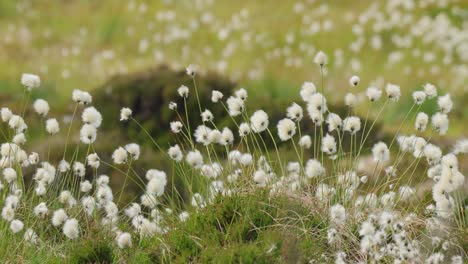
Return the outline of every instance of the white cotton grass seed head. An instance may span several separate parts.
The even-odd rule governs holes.
[[[0,114],[1,118],[3,122],[8,122],[13,115],[12,111],[8,108],[4,107],[2,109],[1,107]]]
[[[55,211],[54,212],[52,218],[52,225],[56,227],[58,227],[62,225],[68,218],[68,216],[65,211],[64,209],[59,209]]]
[[[202,166],[203,164],[203,157],[199,151],[198,150],[194,150],[187,153],[186,158],[186,162],[191,166],[195,168],[198,168]]]
[[[277,125],[278,134],[279,138],[283,141],[286,141],[290,139],[295,135],[296,131],[296,125],[291,119],[285,118],[281,120],[280,120]]]
[[[308,135],[306,135],[301,137],[298,143],[299,145],[300,146],[305,149],[309,149],[310,148],[312,144],[311,137]]]
[[[34,109],[36,113],[40,115],[42,117],[46,117],[49,112],[50,108],[48,103],[46,100],[42,99],[38,99],[34,101],[33,106]]]
[[[303,117],[303,110],[301,106],[296,103],[293,103],[292,105],[287,108],[287,117],[297,122],[301,121]]]
[[[64,225],[63,228],[63,232],[66,237],[72,240],[77,239],[79,236],[79,225],[77,219],[73,218],[66,220]]]
[[[17,219],[15,219],[10,222],[10,229],[14,234],[18,233],[23,230],[24,226],[24,223],[21,221]]]
[[[213,115],[211,111],[207,109],[204,109],[206,110],[201,113],[202,122],[209,122],[213,121],[214,116]]]
[[[397,85],[390,83],[388,83],[385,88],[387,95],[388,99],[395,102],[398,101],[401,95],[400,87]]]
[[[305,171],[306,176],[311,179],[311,178],[315,178],[323,176],[325,173],[326,172],[324,167],[323,166],[318,160],[314,159],[310,159],[306,164]]]
[[[134,143],[130,143],[125,146],[125,149],[129,155],[132,160],[138,160],[140,156],[140,146],[138,144]]]
[[[349,83],[352,87],[355,87],[359,85],[360,81],[360,80],[359,76],[353,75],[351,78],[350,76]]]
[[[322,67],[328,64],[328,58],[326,54],[322,51],[320,51],[315,55],[314,59],[314,63],[315,63],[321,67]]]
[[[33,229],[29,228],[25,231],[23,238],[27,243],[33,244],[37,244],[39,242],[39,238],[37,234],[35,233]]]
[[[449,123],[449,121],[447,115],[443,113],[437,112],[431,118],[431,124],[434,130],[435,130],[441,135],[445,135],[448,129]]]
[[[171,159],[177,162],[180,162],[183,158],[183,154],[181,150],[181,149],[178,144],[175,145],[170,147],[168,151],[168,154]]]
[[[77,103],[84,105],[90,104],[92,101],[92,96],[87,92],[80,90],[77,89],[72,92],[72,100]]]
[[[424,86],[424,91],[426,94],[428,99],[431,99],[437,96],[437,89],[434,85],[430,83],[426,83]]]
[[[232,96],[227,99],[227,104],[229,112],[229,115],[234,117],[240,115],[244,110],[244,101],[238,97]]]
[[[245,102],[247,100],[248,96],[247,90],[244,88],[240,88],[239,90],[235,91],[235,96]]]
[[[211,101],[214,103],[216,103],[220,101],[221,99],[222,101],[223,95],[224,97],[223,93],[217,90],[213,90],[212,92]]]
[[[379,100],[382,94],[382,91],[379,89],[375,87],[368,87],[366,91],[366,94],[368,98],[371,102],[374,102]]]
[[[300,95],[303,101],[308,102],[311,96],[315,93],[316,93],[316,87],[314,83],[310,82],[304,82],[302,86],[300,91]]]
[[[250,119],[251,124],[250,125],[251,128],[254,133],[260,133],[264,131],[268,128],[269,122],[268,116],[266,112],[262,110],[258,110],[254,112]]]
[[[310,96],[307,102],[308,103],[307,107],[309,114],[312,112],[317,111],[321,113],[322,114],[326,112],[327,110],[327,101],[325,97],[320,93],[314,93],[314,94]]]
[[[82,119],[83,123],[91,125],[96,128],[99,128],[102,123],[102,116],[98,110],[94,107],[90,106],[92,107],[89,107],[85,108],[82,114]]]
[[[177,91],[180,97],[187,98],[189,95],[189,88],[187,86],[184,85],[180,86],[177,90]]]
[[[347,93],[345,96],[345,97],[344,101],[346,106],[351,108],[355,106],[357,101],[357,97],[352,93]]]
[[[2,219],[8,222],[12,221],[14,219],[15,215],[15,210],[10,206],[4,206],[2,210]]]
[[[95,153],[94,153],[87,155],[87,165],[91,167],[91,168],[98,169],[100,166],[100,160],[99,156]]]
[[[84,193],[88,193],[92,188],[92,183],[87,180],[86,180],[80,183],[80,191]]]
[[[244,122],[239,125],[239,135],[240,137],[244,137],[250,134],[251,130],[249,124]]]
[[[212,130],[208,127],[204,125],[199,125],[195,131],[194,135],[195,137],[196,142],[202,144],[206,146],[213,142],[209,141],[209,136]]]
[[[414,92],[413,92],[412,96],[415,104],[420,105],[425,101],[426,97],[426,93],[422,91],[416,91]]]
[[[41,83],[40,77],[37,75],[28,73],[24,73],[21,77],[21,83],[28,91],[32,91],[31,90],[39,87]]]
[[[126,162],[128,158],[128,154],[127,152],[123,147],[119,147],[113,152],[112,157],[114,163],[117,164],[122,164]]]
[[[70,171],[70,166],[69,162],[68,162],[65,160],[61,160],[59,163],[59,167],[58,165],[59,172],[64,173],[68,171],[69,169]]]
[[[177,108],[177,103],[173,102],[170,102],[168,106],[170,110],[171,110],[175,111]]]
[[[360,130],[361,126],[361,122],[359,118],[360,117],[353,116],[352,116],[345,118],[345,120],[343,122],[343,126],[344,130],[353,134],[357,133]]]
[[[12,140],[13,142],[14,143],[18,145],[24,145],[26,142],[26,138],[24,134],[25,133],[19,133],[14,136]]]
[[[183,127],[183,124],[179,121],[173,121],[171,122],[170,123],[170,128],[172,132],[176,134],[181,132]]]
[[[189,64],[186,68],[186,74],[192,77],[193,77],[197,74],[198,70],[198,66],[194,64]]]
[[[346,220],[346,212],[344,207],[340,204],[334,204],[330,209],[330,221],[334,224],[340,226],[344,224]]]
[[[120,121],[127,121],[132,115],[132,110],[130,108],[126,107],[125,107],[121,109],[120,114]]]
[[[149,170],[146,174],[146,178],[150,180],[149,181],[146,189],[147,193],[159,196],[162,196],[164,192],[164,189],[167,183],[167,178],[166,173],[165,173],[161,171],[152,169],[153,170]]]
[[[10,184],[11,184],[17,179],[17,175],[16,171],[12,168],[7,168],[3,170],[3,176],[6,182]]]
[[[415,124],[415,129],[422,132],[426,130],[429,119],[429,118],[427,114],[423,112],[419,112],[416,117]]]
[[[58,133],[59,133],[60,129],[58,121],[54,118],[53,118],[46,120],[46,129],[49,134],[54,135]]]
[[[88,124],[84,124],[81,129],[80,132],[80,139],[83,144],[89,145],[94,143],[97,137],[97,131],[96,127],[93,126]]]
[[[321,150],[328,155],[332,155],[336,153],[337,150],[336,141],[334,137],[328,134],[326,134],[326,135],[322,140]]]
[[[447,94],[443,96],[439,96],[437,102],[440,112],[445,113],[443,114],[448,114],[451,110],[453,106],[453,103],[451,99],[450,94]]]
[[[333,113],[329,113],[329,114],[327,117],[326,122],[328,126],[328,131],[331,132],[335,130],[340,130],[342,126],[342,122],[343,122],[341,118],[338,114]]]
[[[464,138],[466,139],[461,139],[456,142],[453,146],[452,149],[452,153],[456,155],[461,154],[467,154],[468,152],[468,139]]]
[[[120,249],[128,248],[132,248],[132,241],[130,233],[126,232],[122,233],[119,233],[116,238],[116,240],[117,244]]]
[[[224,145],[222,146],[232,145],[234,142],[234,135],[232,131],[227,127],[224,127],[221,134],[221,138],[219,140],[219,144]]]
[[[378,142],[373,146],[372,151],[374,161],[383,163],[389,160],[390,156],[390,154],[389,150],[387,146],[384,142]]]

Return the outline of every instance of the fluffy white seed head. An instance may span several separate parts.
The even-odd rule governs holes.
[[[46,117],[49,112],[50,108],[48,102],[43,99],[38,99],[34,101],[33,105],[35,112],[39,114],[40,116],[45,117]]]
[[[320,51],[315,55],[314,59],[314,63],[322,67],[327,64],[328,64],[328,58],[326,54],[322,51]]]
[[[138,160],[140,156],[140,146],[138,144],[134,143],[130,143],[125,146],[125,149],[129,155],[132,160]]]
[[[13,233],[17,233],[21,231],[24,227],[24,223],[21,221],[17,219],[10,221],[10,228]]]
[[[420,105],[425,101],[426,97],[426,93],[422,91],[416,91],[414,92],[413,92],[412,96],[415,104]]]
[[[419,112],[417,115],[415,123],[415,129],[419,131],[425,131],[429,120],[429,118],[427,114],[423,112]]]
[[[372,149],[373,159],[377,162],[385,162],[389,160],[390,154],[389,150],[387,146],[384,142],[379,142],[375,144]]]
[[[13,115],[12,111],[8,108],[4,107],[2,109],[1,107],[0,114],[1,118],[3,122],[8,122]]]
[[[437,96],[437,89],[433,84],[427,83],[424,86],[424,91],[429,99],[431,99]]]
[[[237,116],[241,114],[244,110],[244,101],[238,97],[232,96],[227,99],[227,104],[230,116]]]
[[[92,101],[92,96],[87,92],[76,89],[72,93],[72,100],[77,103],[84,105],[90,104]]]
[[[349,79],[349,83],[352,87],[356,87],[360,82],[360,80],[359,76],[353,75],[355,76],[353,76]]]
[[[300,95],[303,100],[303,101],[308,102],[313,94],[316,93],[316,86],[311,82],[304,82],[302,86],[300,91]]]
[[[201,167],[203,163],[203,157],[199,151],[197,150],[193,150],[195,151],[190,151],[186,156],[186,162],[191,166],[197,168]]]
[[[447,115],[443,113],[437,112],[432,116],[431,121],[432,121],[431,124],[433,128],[434,129],[441,135],[445,135],[448,129],[449,123],[449,121]]]
[[[77,219],[73,218],[66,220],[66,221],[63,227],[63,232],[65,236],[72,240],[77,239],[79,236],[79,227]]]
[[[112,157],[114,163],[117,164],[122,164],[126,162],[128,158],[128,154],[127,152],[123,147],[119,147],[113,152]]]
[[[298,143],[302,148],[308,149],[310,148],[312,144],[311,137],[308,135],[306,135],[301,137]]]
[[[125,232],[117,235],[116,240],[118,247],[122,249],[127,248],[131,248],[132,246],[132,241],[130,233]]]
[[[125,107],[121,109],[120,114],[120,121],[127,121],[132,115],[132,110],[130,108],[126,107]]]
[[[251,124],[250,125],[251,128],[254,133],[260,133],[264,131],[268,128],[269,121],[268,116],[266,112],[262,110],[258,110],[251,116],[250,120]]]
[[[401,95],[400,87],[397,85],[390,83],[388,83],[385,88],[387,95],[388,98],[392,101],[398,101]]]
[[[453,103],[451,99],[450,94],[447,94],[443,96],[439,96],[437,101],[440,112],[445,113],[443,114],[448,114],[451,110],[453,106]]]
[[[169,148],[168,153],[171,159],[177,162],[179,162],[183,159],[183,155],[181,150],[178,144],[175,145]]]
[[[53,226],[57,227],[62,225],[68,218],[68,216],[66,213],[64,209],[57,209],[59,210],[54,211],[52,218],[52,222]]]
[[[351,93],[347,93],[345,96],[345,105],[351,108],[355,106],[357,101],[357,97],[353,94]]]
[[[80,139],[83,144],[85,144],[89,145],[94,143],[97,137],[97,132],[96,127],[93,126],[88,124],[84,124],[81,129],[80,132]]]
[[[375,87],[370,87],[366,89],[366,94],[368,98],[371,102],[375,102],[375,101],[379,100],[382,94],[382,91],[379,89]]]
[[[88,124],[96,128],[99,128],[102,122],[102,116],[98,110],[94,107],[90,106],[92,107],[89,107],[85,108],[82,114],[82,119],[83,123]]]
[[[327,117],[326,122],[328,125],[328,131],[331,132],[335,130],[340,130],[342,126],[343,121],[339,115],[334,113],[330,113]]]
[[[301,106],[296,103],[293,103],[292,105],[287,108],[287,117],[291,119],[292,120],[297,121],[297,122],[302,120],[303,116],[303,110]]]
[[[55,118],[51,118],[46,121],[46,129],[48,133],[52,135],[57,134],[60,130],[59,124],[57,120]]]
[[[333,224],[338,225],[342,225],[345,223],[346,219],[346,215],[345,208],[340,204],[336,204],[330,208],[330,219]]]
[[[277,128],[278,132],[278,135],[282,141],[286,141],[290,139],[295,135],[296,131],[296,125],[291,119],[285,118],[278,122]]]
[[[315,178],[323,176],[325,173],[325,169],[321,163],[317,160],[313,159],[309,159],[307,163],[305,169],[305,173],[308,178]]]
[[[32,91],[31,90],[39,87],[41,82],[40,77],[36,75],[28,73],[24,73],[21,77],[21,83],[28,91]]]
[[[351,116],[344,119],[343,124],[344,130],[350,132],[351,134],[355,134],[356,133],[360,130],[361,126],[361,122],[359,118],[360,117],[353,116]]]
[[[220,101],[223,97],[223,93],[219,91],[215,90],[213,90],[212,93],[211,99],[213,103],[216,103]]]
[[[322,152],[327,153],[325,154],[331,155],[335,154],[337,149],[336,142],[335,138],[332,136],[328,134],[324,137],[323,136],[321,148]]]
[[[187,98],[189,94],[189,88],[187,86],[184,85],[180,86],[177,90],[177,91],[180,97]]]

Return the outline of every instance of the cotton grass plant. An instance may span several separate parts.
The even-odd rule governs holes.
[[[70,123],[65,126],[52,116],[54,111],[44,99],[31,98],[31,90],[40,88],[39,76],[28,74],[23,75],[24,96],[16,111],[2,107],[1,186],[2,221],[1,226],[3,245],[18,257],[29,249],[49,248],[60,257],[62,247],[98,232],[104,239],[113,240],[115,247],[125,255],[129,248],[137,248],[150,241],[159,241],[164,261],[169,261],[176,250],[167,243],[168,236],[187,221],[219,202],[219,197],[238,199],[255,195],[258,190],[268,193],[270,202],[281,197],[304,204],[326,227],[310,231],[299,224],[309,215],[275,220],[278,226],[298,228],[305,234],[318,234],[319,242],[328,247],[321,255],[337,263],[462,263],[466,258],[466,225],[464,176],[459,170],[458,159],[468,151],[467,139],[460,140],[451,151],[436,145],[432,137],[446,134],[453,104],[449,94],[439,95],[434,85],[428,84],[412,94],[414,102],[401,121],[398,131],[390,136],[388,141],[374,140],[379,119],[389,106],[398,104],[402,96],[399,85],[388,83],[383,90],[373,86],[366,88],[364,102],[358,100],[357,92],[364,84],[357,75],[349,79],[349,92],[344,96],[347,114],[337,114],[328,104],[323,80],[328,61],[327,55],[320,51],[314,58],[321,81],[317,86],[312,82],[305,82],[300,90],[301,102],[291,102],[282,119],[274,124],[265,110],[248,108],[248,91],[242,88],[229,96],[213,90],[210,105],[201,105],[197,87],[198,67],[189,65],[186,72],[193,80],[193,87],[182,86],[176,89],[184,104],[171,103],[167,106],[178,116],[167,129],[174,135],[170,142],[158,143],[133,116],[132,109],[124,107],[114,116],[122,122],[134,122],[148,138],[150,146],[172,164],[170,168],[150,168],[143,176],[136,171],[142,151],[138,143],[118,142],[112,153],[96,153],[95,145],[101,136],[100,129],[103,119],[89,92],[75,90],[72,95],[73,111]],[[38,154],[27,146],[28,126],[24,119],[26,111],[30,111],[30,100],[43,128],[51,138],[63,133],[64,139],[62,160],[50,160],[50,152]],[[119,189],[112,189],[110,183],[114,179],[99,172],[101,167],[108,167],[120,174],[124,180]],[[139,187],[142,195],[129,204],[123,204],[122,197],[130,183]],[[216,124],[217,118],[209,109],[223,108],[233,121],[228,126]],[[431,116],[419,110],[429,100],[437,101],[438,111]],[[367,109],[365,117],[360,117],[355,109],[356,104],[363,104]],[[197,109],[187,109],[187,100],[197,100]],[[403,134],[404,127],[414,127],[413,134]],[[423,189],[423,182],[430,183],[432,191]],[[74,123],[81,123],[79,131],[72,131]],[[77,135],[80,141],[78,145],[70,144]],[[197,127],[191,127],[192,119],[200,122]],[[182,184],[175,184],[175,179],[181,179]],[[371,162],[363,162],[370,154]],[[313,131],[305,130],[306,126],[313,127]],[[78,159],[84,150],[84,159]],[[112,159],[100,159],[107,155]],[[10,241],[16,244],[6,246]]]

